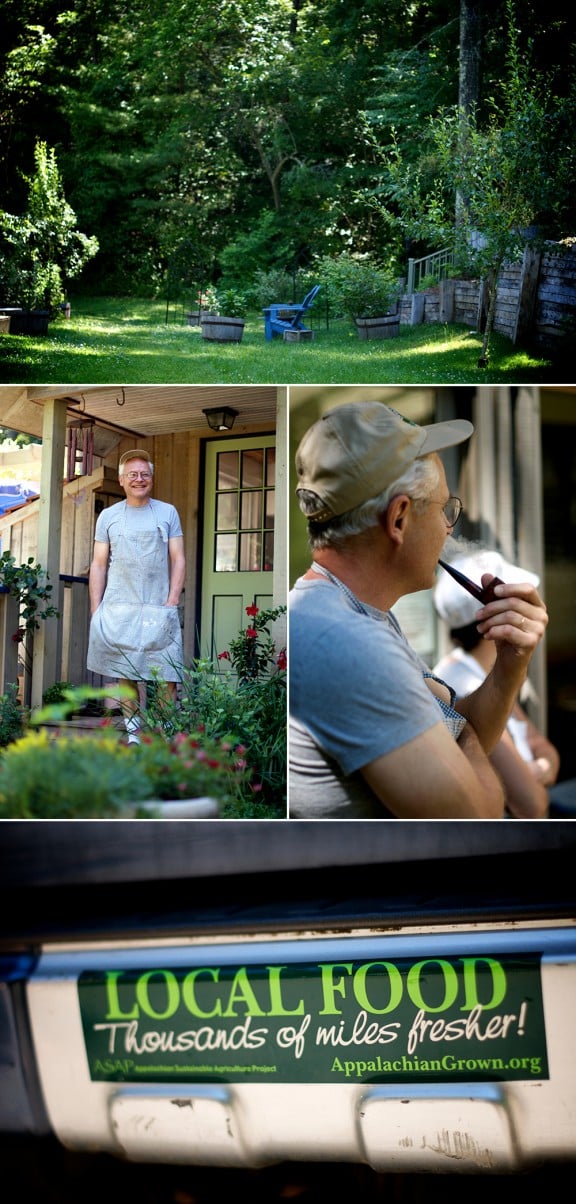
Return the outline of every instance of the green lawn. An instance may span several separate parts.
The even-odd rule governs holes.
[[[166,313],[166,303],[132,299],[88,298],[72,301],[72,319],[57,318],[44,338],[0,334],[0,382],[5,383],[341,383],[424,384],[536,383],[552,378],[550,362],[518,349],[501,336],[494,336],[489,369],[476,368],[481,342],[479,335],[463,327],[436,324],[402,329],[395,339],[361,341],[349,323],[340,320],[327,323],[320,310],[311,313],[310,324],[315,332],[312,342],[284,343],[282,339],[265,340],[262,316],[255,313],[248,318],[241,343],[217,344],[202,339],[200,329],[188,326],[182,311]]]

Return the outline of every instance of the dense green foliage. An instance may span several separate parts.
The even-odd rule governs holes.
[[[0,84],[0,177],[5,209],[23,215],[38,141],[55,152],[66,197],[80,228],[98,240],[100,250],[81,275],[83,290],[164,297],[169,287],[192,297],[211,281],[246,290],[256,270],[294,272],[312,267],[320,257],[346,251],[369,256],[401,276],[407,247],[398,201],[389,197],[385,155],[396,144],[406,161],[433,179],[435,150],[428,119],[458,103],[460,10],[471,0],[289,0],[207,0],[198,8],[167,0],[160,6],[147,0],[63,0],[4,0]],[[518,54],[528,58],[548,115],[573,102],[576,13],[556,0],[542,7],[534,0],[515,5]],[[509,38],[507,0],[474,0],[483,18],[481,86],[477,113],[481,128],[492,110],[492,98],[502,110],[508,78],[503,70]],[[572,233],[576,221],[573,197],[545,214],[555,235]],[[535,146],[554,196],[556,159]],[[410,244],[416,255],[429,248],[424,238]]]
[[[86,263],[98,252],[98,242],[77,229],[76,214],[65,199],[54,149],[49,150],[45,143],[37,142],[34,151],[35,172],[30,181],[27,208],[22,216],[0,210],[0,274],[2,281],[3,304],[18,305],[30,310],[42,309],[55,316],[64,300],[67,282],[77,277]]]

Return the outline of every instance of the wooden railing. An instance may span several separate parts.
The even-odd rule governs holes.
[[[430,277],[437,283],[448,275],[454,261],[454,250],[446,248],[419,259],[410,258],[408,262],[407,293],[412,293],[418,290],[425,278]]]
[[[86,665],[90,614],[87,576],[77,577],[60,574],[58,593],[55,603],[61,617],[57,620],[49,620],[54,626],[57,650],[58,680],[67,681],[75,685],[87,684],[102,685],[102,677],[87,672]],[[33,637],[28,635],[24,644],[14,638],[20,626],[18,599],[7,593],[0,592],[0,693],[4,693],[9,684],[18,682],[21,700],[29,704],[31,685],[31,669],[33,657]]]

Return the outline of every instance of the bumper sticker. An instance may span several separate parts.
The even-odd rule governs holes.
[[[78,978],[78,992],[91,1080],[131,1082],[319,1082],[421,1083],[548,1079],[548,1070],[539,955],[495,956],[474,956],[325,961],[276,964],[197,965],[135,970],[85,971]]]

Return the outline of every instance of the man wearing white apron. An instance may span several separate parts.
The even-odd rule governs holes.
[[[170,698],[175,699],[178,682],[182,680],[182,638],[178,608],[185,577],[184,541],[179,515],[173,506],[152,498],[154,466],[148,453],[141,449],[133,449],[120,456],[119,481],[127,498],[102,511],[97,518],[93,558],[89,576],[91,618],[87,668],[101,675],[117,678],[120,685],[131,687],[134,699],[122,702],[129,742],[138,742],[140,685],[152,679],[164,684]]]

